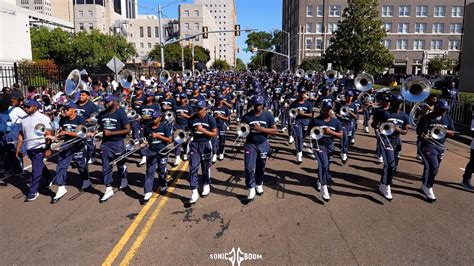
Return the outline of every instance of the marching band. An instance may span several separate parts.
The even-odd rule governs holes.
[[[88,164],[96,163],[96,142],[100,140],[100,154],[103,182],[106,188],[99,202],[107,202],[114,194],[113,166],[117,165],[120,182],[119,190],[128,187],[127,157],[135,153],[142,156],[138,166],[146,165],[143,184],[144,192],[142,203],[146,205],[153,193],[153,183],[158,172],[159,194],[166,193],[168,186],[166,179],[170,154],[174,158],[174,167],[189,159],[190,193],[189,203],[193,204],[211,192],[211,164],[225,160],[225,145],[232,122],[237,123],[236,137],[232,144],[234,148],[243,144],[245,177],[245,183],[248,190],[247,200],[251,201],[263,193],[263,178],[268,157],[272,150],[268,139],[279,132],[288,131],[288,144],[294,143],[297,164],[303,163],[303,152],[307,141],[317,164],[316,186],[323,200],[329,201],[332,181],[330,165],[338,143],[342,163],[347,164],[348,152],[354,144],[360,115],[363,115],[363,132],[370,133],[369,120],[376,136],[376,151],[378,163],[383,163],[383,171],[378,189],[381,195],[388,200],[392,200],[391,185],[398,168],[402,149],[401,136],[406,135],[410,128],[416,130],[418,156],[424,166],[420,190],[429,201],[436,201],[433,185],[445,151],[444,141],[455,134],[454,123],[447,113],[449,104],[432,93],[429,82],[421,77],[408,78],[402,86],[401,94],[392,93],[387,87],[375,91],[373,77],[366,73],[359,74],[355,79],[344,78],[332,69],[323,75],[299,69],[293,74],[287,71],[275,73],[244,72],[240,73],[211,71],[204,73],[188,71],[182,75],[162,71],[158,78],[141,76],[137,81],[130,71],[124,71],[121,82],[92,82],[86,71],[73,70],[69,75],[64,88],[47,104],[48,100],[32,95],[26,101],[18,90],[11,93],[6,132],[2,137],[2,148],[7,157],[12,159],[12,171],[17,174],[23,166],[23,156],[28,155],[32,165],[32,178],[25,201],[36,200],[41,181],[49,187],[53,182],[58,187],[52,203],[58,203],[67,192],[67,172],[70,165],[78,169],[82,182],[82,191],[91,188]],[[50,175],[43,161],[56,154],[58,161],[54,178]],[[402,111],[404,101],[414,102],[414,106],[409,114]],[[463,177],[463,186],[472,190],[470,178]],[[198,174],[200,168],[202,173],[202,179]],[[58,151],[51,155],[51,149]]]

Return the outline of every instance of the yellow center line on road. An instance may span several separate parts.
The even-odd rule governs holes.
[[[147,213],[151,208],[154,203],[159,197],[159,193],[154,193],[154,194],[147,204],[143,207],[132,223],[107,257],[102,264],[103,266],[108,265],[112,265],[112,264],[118,256],[124,247],[128,242],[135,231]],[[187,168],[187,162],[172,168],[171,171],[175,172],[179,169],[182,170]]]
[[[181,175],[185,171],[181,171],[178,175],[174,182],[170,187],[167,192],[151,215],[134,242],[120,264],[121,265],[129,265],[131,261],[136,254],[142,243],[148,234],[156,220],[162,209],[165,205],[176,187],[176,185],[181,176]],[[182,169],[186,169],[190,161],[186,161]]]

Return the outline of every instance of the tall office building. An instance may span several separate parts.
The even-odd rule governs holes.
[[[380,18],[387,31],[387,35],[382,42],[395,57],[390,73],[406,73],[410,74],[427,73],[427,67],[429,60],[435,57],[445,55],[453,59],[458,59],[460,50],[462,37],[464,0],[380,0],[378,8]],[[291,64],[293,68],[299,65],[306,58],[314,56],[321,56],[330,45],[330,40],[333,34],[338,28],[338,23],[342,18],[343,9],[348,5],[348,0],[283,0],[283,8],[282,29],[290,33]],[[286,41],[282,45],[283,52],[287,50]]]
[[[122,13],[122,2],[115,0],[74,0],[74,22],[76,31],[89,31],[93,29],[97,29],[103,33],[108,34],[112,34],[115,21],[126,19],[126,18]],[[118,4],[121,8],[116,8]],[[121,1],[125,4],[125,0]],[[125,5],[123,5],[124,9]]]
[[[17,5],[23,8],[25,8],[46,15],[51,16],[52,14],[51,1],[49,0],[16,0]]]
[[[71,0],[66,0],[68,1],[62,0],[50,0],[51,4],[52,14],[52,16],[66,21],[73,22],[74,20],[74,16],[73,1]]]

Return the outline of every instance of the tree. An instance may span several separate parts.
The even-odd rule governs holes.
[[[445,70],[448,71],[452,71],[457,65],[457,61],[452,59],[450,59],[446,56],[439,56],[430,60],[428,64],[428,72],[431,74],[441,74],[441,71]]]
[[[31,35],[32,57],[34,61],[52,59],[57,64],[61,66],[68,65],[71,61],[71,55],[72,47],[71,49],[72,34],[64,31],[58,28],[51,30],[45,27],[39,27],[37,28],[31,28],[30,37]]]
[[[300,65],[299,68],[303,69],[306,71],[310,70],[317,71],[323,71],[324,69],[321,63],[321,58],[319,57],[308,57],[310,58],[305,58]]]
[[[238,58],[236,60],[236,65],[235,70],[238,71],[245,71],[247,69],[246,65],[243,61],[242,59]]]
[[[273,45],[273,34],[268,32],[261,31],[257,32],[253,32],[249,34],[245,43],[246,43],[249,50],[253,47],[261,49],[271,49]],[[254,69],[259,69],[265,67],[271,67],[271,62],[272,54],[267,52],[262,51],[258,51],[251,57],[251,61],[249,64],[249,68]]]
[[[226,62],[228,61],[217,59],[219,60],[215,60],[212,66],[212,68],[216,69],[217,70],[223,71],[224,70],[230,70],[230,65]]]
[[[386,68],[392,65],[394,57],[382,43],[383,38],[386,36],[386,31],[383,27],[382,21],[378,18],[378,0],[353,0],[344,11],[343,16],[343,20],[339,23],[338,28],[331,39],[331,43],[324,56],[323,60],[324,64],[332,63],[333,68],[343,71],[346,70],[353,70],[356,74],[365,71],[369,73],[380,73]]]
[[[181,51],[182,47],[177,43],[174,43],[169,45],[165,46],[164,50],[165,54],[165,65],[167,69],[174,70],[181,70]],[[210,59],[210,52],[202,47],[196,45],[194,48],[194,58],[195,62],[207,63]],[[183,49],[185,68],[191,69],[192,59],[192,52],[190,47],[186,46]],[[159,45],[156,45],[149,54],[149,59],[156,61],[161,61],[161,50]]]

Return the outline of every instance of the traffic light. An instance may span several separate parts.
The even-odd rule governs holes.
[[[235,36],[240,36],[240,25],[236,24],[234,28],[235,32]]]
[[[202,29],[203,33],[202,38],[204,39],[208,39],[208,28],[207,26],[203,26]]]

